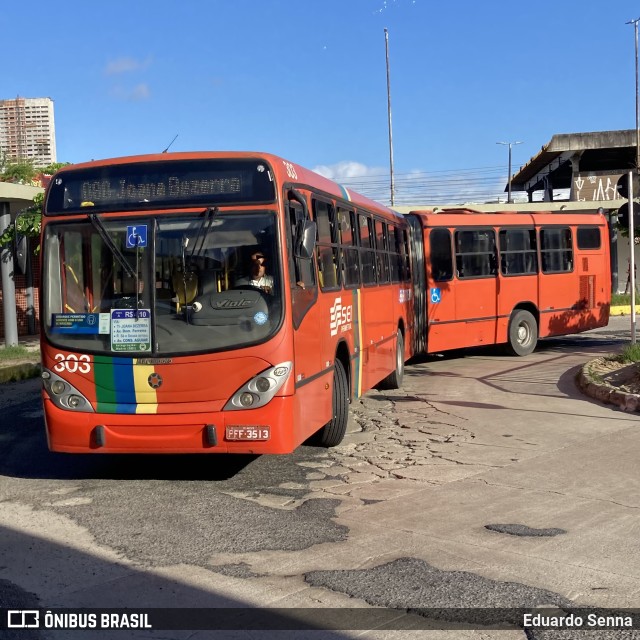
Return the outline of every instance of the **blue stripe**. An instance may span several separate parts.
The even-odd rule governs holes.
[[[122,413],[135,413],[136,403],[136,398],[133,371],[133,359],[127,358],[118,361],[118,365],[114,366],[114,385],[117,407],[115,412]]]

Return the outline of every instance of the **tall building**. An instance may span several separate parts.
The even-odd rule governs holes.
[[[8,161],[13,162],[32,161],[36,167],[42,167],[56,162],[56,150],[53,101],[49,98],[24,98],[18,97],[14,99],[0,100],[0,156],[5,156]]]

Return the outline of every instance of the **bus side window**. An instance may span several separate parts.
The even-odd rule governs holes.
[[[543,273],[551,273],[570,272],[573,268],[573,258],[571,228],[543,227],[540,231],[540,248],[542,268]]]
[[[459,278],[467,278],[495,276],[497,271],[495,245],[495,234],[493,229],[467,229],[455,231],[456,257],[456,266]]]
[[[442,228],[435,228],[430,231],[429,237],[431,272],[432,279],[436,282],[441,282],[451,280],[453,276],[453,258],[451,246],[451,235],[448,229]]]
[[[371,217],[363,214],[359,214],[358,219],[360,243],[360,256],[362,267],[362,276],[363,284],[376,284],[376,268],[375,239],[373,225]]]
[[[317,239],[316,252],[320,285],[323,290],[339,288],[340,284],[338,266],[338,256],[337,233],[335,221],[335,209],[332,204],[314,199],[313,204],[314,215],[317,226]]]
[[[390,279],[389,276],[389,259],[388,250],[389,252],[387,227],[385,223],[376,219],[374,223],[376,242],[376,266],[377,278],[379,283],[388,283]]]
[[[499,240],[501,263],[501,273],[504,275],[516,275],[535,274],[537,270],[536,238],[534,229],[501,229],[499,233]]]
[[[343,284],[346,288],[357,287],[360,285],[360,277],[355,220],[355,216],[354,212],[346,209],[338,208],[339,239],[341,258],[342,278]]]
[[[305,217],[304,211],[299,202],[289,200],[289,221],[290,233],[289,260],[290,282],[292,288],[298,287],[304,289],[314,288],[316,284],[313,258],[305,258],[295,257],[294,250],[298,236],[301,231]]]

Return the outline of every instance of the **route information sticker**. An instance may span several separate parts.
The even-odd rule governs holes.
[[[147,351],[151,351],[151,313],[150,309],[141,309],[137,311],[132,309],[111,309],[111,349],[116,352]]]

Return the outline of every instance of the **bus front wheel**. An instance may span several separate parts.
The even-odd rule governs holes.
[[[334,362],[334,373],[332,403],[332,419],[320,430],[319,437],[319,445],[326,447],[331,447],[336,446],[342,442],[347,428],[349,405],[349,399],[348,382],[344,367],[339,359]]]
[[[509,324],[508,337],[509,341],[507,346],[510,353],[519,356],[524,356],[530,354],[536,347],[538,335],[538,330],[536,321],[533,315],[528,311],[521,309],[513,313]]]

